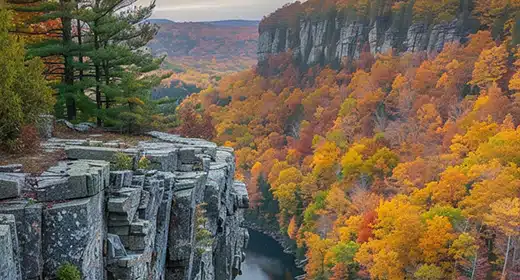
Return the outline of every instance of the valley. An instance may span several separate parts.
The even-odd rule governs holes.
[[[0,279],[120,280],[150,279],[187,280],[370,280],[520,280],[520,2],[501,0],[376,0],[316,0],[298,1],[180,0],[176,3],[111,0],[39,0],[32,2],[8,0],[0,5],[0,256]],[[198,19],[178,23],[175,18]]]

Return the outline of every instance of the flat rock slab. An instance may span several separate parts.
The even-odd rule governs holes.
[[[24,184],[25,178],[25,174],[15,173],[0,173],[0,200],[4,199],[15,198],[19,197]]]
[[[202,139],[190,138],[184,138],[179,136],[161,132],[154,131],[147,134],[151,136],[162,141],[176,144],[180,147],[184,147],[189,146],[196,148],[196,153],[206,154],[207,155],[214,159],[216,156],[217,146],[215,143],[207,141]]]
[[[22,171],[23,167],[23,165],[21,164],[12,164],[8,165],[0,165],[0,173],[18,173]]]
[[[132,157],[137,157],[138,151],[134,149],[123,149],[103,147],[79,146],[66,146],[65,151],[69,159],[82,159],[93,160],[114,161],[116,153],[124,153]]]
[[[80,161],[61,162],[56,166],[52,167],[41,175],[37,180],[37,185],[32,187],[38,201],[58,201],[76,199],[90,197],[95,195],[105,188],[109,182],[109,162],[99,161],[80,160]]]

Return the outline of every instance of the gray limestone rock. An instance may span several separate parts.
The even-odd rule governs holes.
[[[83,279],[90,279],[92,280],[103,279],[104,272],[103,257],[103,241],[105,238],[103,216],[104,218],[103,205],[104,197],[102,192],[92,197],[84,199],[79,199],[68,202],[54,204],[43,210],[43,226],[42,231],[43,237],[42,244],[43,250],[44,268],[43,275],[45,279],[52,279],[60,265],[67,262],[77,266],[82,274]]]
[[[116,190],[120,189],[124,187],[129,187],[133,184],[132,179],[133,181],[133,172],[131,171],[113,171],[111,172],[110,173],[110,187],[112,190]]]
[[[12,198],[16,198],[20,196],[23,185],[24,185],[25,175],[17,173],[0,173],[0,200]]]
[[[73,161],[69,162],[61,162],[56,166],[52,167],[36,179],[37,184],[31,187],[38,201],[56,201],[83,198],[95,195],[104,189],[108,181],[109,171],[109,166],[107,162],[91,161]]]
[[[464,26],[457,20],[431,25],[420,23],[413,23],[405,30],[398,29],[396,25],[383,18],[379,18],[370,23],[347,18],[341,12],[336,15],[317,19],[301,19],[298,28],[294,31],[284,27],[263,28],[260,34],[258,47],[259,67],[268,67],[267,63],[270,56],[285,51],[292,50],[294,60],[302,66],[312,66],[316,64],[333,64],[340,63],[346,57],[356,59],[360,57],[361,52],[365,50],[365,46],[369,46],[370,52],[374,55],[378,53],[385,53],[392,49],[399,51],[419,52],[426,51],[431,54],[439,53],[447,42],[459,42],[465,33]]]
[[[235,181],[233,186],[234,188],[234,192],[237,196],[237,200],[238,208],[247,209],[249,208],[249,198],[246,185],[242,182],[238,181]]]
[[[107,209],[109,213],[108,222],[108,227],[115,226],[113,227],[125,226],[130,225],[134,218],[136,214],[140,203],[141,195],[141,188],[122,188],[116,192],[112,192],[108,200],[107,205]]]
[[[219,148],[213,143],[199,139],[187,139],[179,136],[156,132],[151,132],[155,140],[140,143],[138,147],[126,150],[102,147],[88,146],[89,142],[74,140],[50,139],[44,143],[50,149],[65,149],[72,161],[63,161],[50,168],[40,176],[24,178],[25,174],[0,173],[0,178],[20,182],[10,200],[0,201],[0,227],[9,228],[8,234],[0,229],[0,254],[10,259],[0,258],[0,279],[12,279],[12,269],[7,276],[3,267],[17,265],[16,260],[23,268],[20,279],[53,279],[60,264],[68,262],[78,267],[84,279],[160,280],[167,279],[207,280],[232,279],[240,272],[247,240],[247,230],[242,228],[243,213],[249,202],[245,185],[234,181],[235,157],[231,148]],[[152,163],[152,170],[122,171],[110,172],[110,162],[115,152],[125,152],[136,158],[145,155]],[[197,244],[195,239],[197,210],[196,205],[205,205],[207,222],[204,226],[212,235],[212,245]],[[287,48],[286,31],[282,30],[278,32],[280,50]],[[17,198],[21,191],[30,199]],[[5,248],[11,248],[8,254]]]
[[[19,173],[22,171],[23,167],[23,165],[21,164],[12,164],[8,165],[0,165],[0,173]]]
[[[4,214],[0,214],[0,226],[7,226],[10,232],[11,244],[11,252],[6,252],[5,255],[0,252],[0,256],[7,256],[12,255],[12,259],[13,265],[10,278],[20,280],[22,279],[21,268],[20,264],[21,260],[20,248],[18,240],[18,236],[16,228],[16,224],[14,215],[10,214],[8,215]],[[0,276],[8,274],[2,272],[3,268],[0,268]],[[5,278],[0,277],[1,280]]]
[[[259,63],[260,62],[265,61],[267,58],[269,54],[271,54],[272,50],[271,35],[269,31],[265,31],[260,33],[258,41],[258,53],[257,51]]]
[[[78,146],[68,146],[64,148],[66,153],[69,159],[78,159],[97,160],[101,160],[113,162],[116,159],[114,158],[117,153],[124,153],[132,157],[137,157],[137,150],[133,149],[122,149],[103,147]]]
[[[428,26],[423,23],[413,23],[408,30],[406,40],[404,43],[407,52],[417,52],[426,51],[428,42]]]
[[[364,25],[357,23],[352,23],[344,26],[340,29],[340,37],[336,47],[336,59],[340,61],[344,57],[358,58],[360,54],[362,42],[363,41]]]
[[[458,20],[453,21],[448,23],[441,23],[433,26],[430,35],[428,43],[427,52],[430,53],[437,53],[441,51],[446,43],[455,42],[460,42],[460,37],[458,25]]]
[[[107,236],[108,245],[107,249],[108,253],[107,252],[109,261],[116,260],[120,258],[123,258],[127,256],[127,252],[118,235],[108,233]]]
[[[13,247],[12,240],[11,231],[9,226],[0,224],[0,257],[0,275],[0,279],[11,280],[19,280],[19,272],[14,254],[13,253]]]
[[[186,227],[186,225],[194,225],[195,200],[193,198],[193,189],[188,189],[175,192],[173,195],[173,203],[171,213],[169,239],[169,260],[176,261],[188,260],[192,257],[193,249],[193,235],[194,231],[192,226]]]
[[[0,204],[0,213],[5,214],[11,214],[15,217],[16,227],[20,249],[22,272],[22,279],[35,279],[40,277],[43,268],[42,249],[41,250],[42,242],[42,204],[32,204],[26,201],[13,201],[8,203]]]

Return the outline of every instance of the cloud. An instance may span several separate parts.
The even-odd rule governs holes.
[[[156,7],[154,11],[153,18],[164,18],[176,21],[205,21],[231,19],[260,19],[288,2],[292,2],[295,0],[156,0]],[[139,0],[138,3],[143,4],[149,3],[150,0]]]
[[[227,6],[226,4],[212,3],[200,3],[196,4],[185,4],[181,5],[169,6],[158,5],[155,10],[156,11],[189,11],[206,9],[213,8],[221,8]]]

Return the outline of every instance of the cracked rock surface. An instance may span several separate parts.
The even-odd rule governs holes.
[[[134,147],[122,147],[119,143],[52,138],[42,145],[48,151],[64,150],[68,157],[38,176],[20,173],[20,165],[0,166],[0,260],[0,280],[55,279],[57,270],[65,263],[73,264],[80,270],[83,279],[132,279],[153,280],[170,279],[224,280],[232,279],[240,273],[248,238],[247,230],[242,227],[244,210],[250,206],[245,184],[234,181],[235,163],[233,149],[219,147],[211,142],[152,131],[153,140],[141,142]],[[133,170],[114,170],[116,154],[125,154],[133,164]],[[138,161],[145,156],[150,163],[146,170],[138,169]],[[197,232],[203,230],[209,232],[208,240],[197,240]]]

